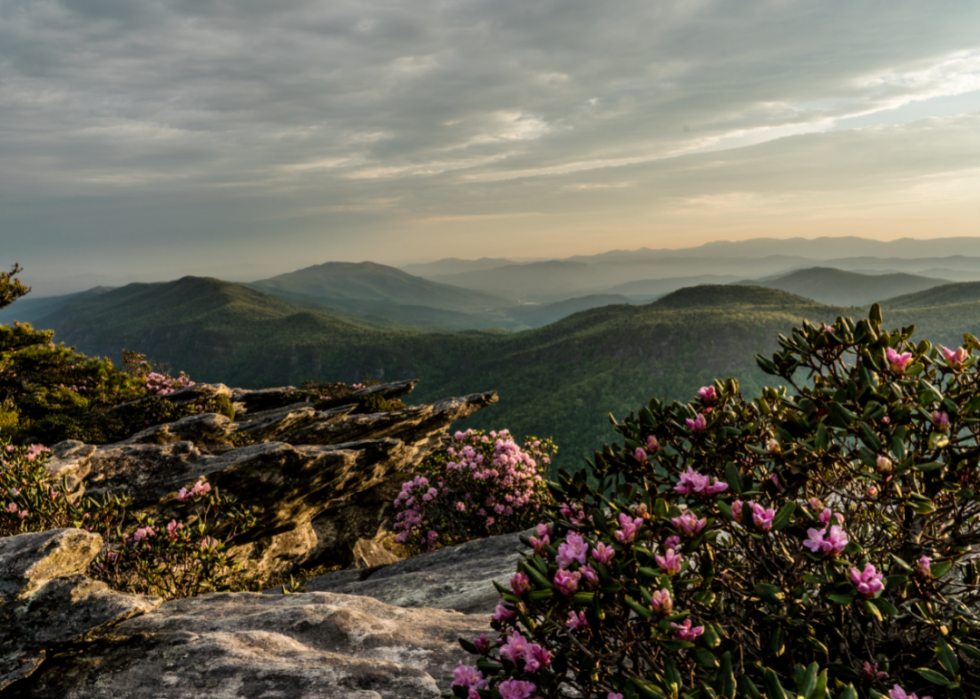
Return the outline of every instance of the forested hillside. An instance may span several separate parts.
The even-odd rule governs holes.
[[[774,351],[777,336],[804,318],[825,321],[856,310],[824,306],[781,291],[756,287],[704,286],[681,290],[645,306],[615,305],[583,311],[545,327],[518,333],[475,331],[451,334],[436,334],[368,328],[293,305],[238,285],[211,279],[189,277],[162,285],[132,285],[72,304],[40,323],[56,330],[58,338],[88,353],[113,356],[123,348],[138,350],[176,370],[186,370],[197,380],[256,387],[298,383],[306,379],[353,382],[364,376],[388,380],[419,378],[422,382],[413,397],[419,400],[497,389],[501,402],[471,419],[475,427],[510,427],[514,432],[553,436],[564,449],[560,462],[571,466],[612,436],[606,414],[622,415],[654,396],[685,400],[715,377],[736,376],[747,393],[755,393],[765,379],[754,363],[754,354]],[[918,335],[949,345],[959,344],[962,332],[980,333],[980,302],[967,302],[946,307],[885,312],[886,325],[919,325]]]

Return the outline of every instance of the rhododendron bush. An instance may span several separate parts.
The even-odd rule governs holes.
[[[473,667],[460,666],[451,690],[454,696],[513,699],[572,696],[630,699],[636,697],[890,697],[980,697],[980,584],[975,553],[980,543],[980,395],[975,354],[980,345],[971,335],[959,349],[912,343],[913,328],[885,331],[877,306],[866,320],[839,319],[832,325],[804,323],[783,338],[773,359],[757,358],[762,369],[786,383],[749,401],[731,378],[705,387],[684,404],[654,400],[616,426],[624,441],[597,452],[591,475],[561,473],[552,517],[526,542],[533,548],[505,589],[492,624],[503,633],[498,644],[481,637],[462,644],[479,657]]]
[[[454,434],[450,445],[424,462],[413,479],[405,483],[395,501],[397,542],[405,544],[415,553],[476,538],[523,530],[540,520],[545,506],[551,500],[543,478],[557,448],[551,441],[528,437],[521,448],[507,430],[489,432],[468,430]]]

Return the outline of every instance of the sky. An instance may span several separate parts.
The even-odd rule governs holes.
[[[641,247],[681,248],[716,240],[857,235],[881,240],[980,235],[980,2],[951,0],[616,0],[61,0],[0,0],[0,267],[19,261],[44,291],[108,278],[170,279],[181,273],[206,273],[229,279],[255,279],[330,260],[400,263],[447,257],[549,258]]]

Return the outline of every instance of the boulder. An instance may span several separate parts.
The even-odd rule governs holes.
[[[59,529],[40,532],[0,538],[0,683],[0,690],[34,672],[50,653],[81,642],[126,619],[153,610],[162,602],[157,598],[120,593],[81,574],[99,551],[102,541],[99,535],[73,529]]]
[[[317,577],[304,584],[308,591],[322,591],[370,597],[400,607],[449,609],[468,614],[491,613],[501,598],[492,582],[509,587],[511,577],[517,572],[517,563],[521,558],[520,552],[528,549],[519,540],[521,534],[515,533],[480,539],[422,554],[373,570],[342,570]],[[522,534],[529,537],[534,532],[528,531]]]
[[[82,651],[51,658],[33,676],[13,687],[9,696],[36,699],[101,699],[114,696],[130,699],[184,699],[192,696],[219,699],[257,699],[261,697],[288,697],[292,699],[436,699],[451,682],[454,667],[472,658],[459,647],[458,638],[472,638],[489,631],[489,616],[467,615],[436,609],[400,609],[369,598],[322,593],[266,595],[250,593],[221,593],[165,603],[156,611],[121,623],[109,633],[93,637]]]

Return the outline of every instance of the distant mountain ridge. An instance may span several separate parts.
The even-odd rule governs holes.
[[[927,278],[903,273],[875,275],[862,274],[824,267],[815,267],[807,269],[798,270],[774,279],[762,280],[747,280],[736,282],[737,285],[763,287],[777,289],[822,303],[841,306],[863,306],[889,298],[903,292],[915,292],[950,283],[948,280]]]

